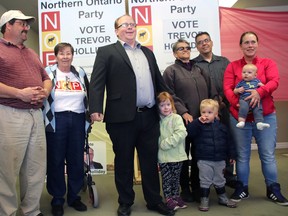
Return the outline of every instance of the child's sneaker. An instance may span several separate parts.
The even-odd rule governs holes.
[[[243,199],[247,199],[249,196],[248,190],[248,186],[243,186],[242,182],[238,182],[235,190],[231,197],[231,200],[235,202],[239,202]]]
[[[178,209],[179,207],[176,202],[177,201],[175,201],[171,198],[169,198],[168,200],[167,198],[166,205],[170,210],[174,210],[174,211]]]
[[[185,202],[184,202],[180,196],[176,197],[175,197],[174,201],[176,202],[178,207],[182,209],[187,208],[187,206]]]
[[[202,211],[208,211],[209,209],[209,198],[207,197],[201,197],[200,199],[200,203],[199,210]]]
[[[272,183],[268,188],[267,186],[267,194],[266,192],[267,198],[268,198],[275,202],[276,203],[280,205],[286,206],[288,205],[288,201],[281,193],[280,184],[276,183]]]
[[[222,205],[226,206],[230,208],[235,208],[237,207],[237,203],[231,200],[227,197],[226,193],[222,193],[224,194],[219,194],[218,197],[218,202],[221,206]]]

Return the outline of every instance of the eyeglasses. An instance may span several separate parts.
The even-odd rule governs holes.
[[[207,38],[206,39],[198,41],[197,44],[198,45],[204,45],[202,44],[207,43],[211,41],[211,39]]]
[[[29,30],[30,29],[30,25],[26,22],[20,21],[15,21],[15,23],[19,23],[23,28],[25,27]]]
[[[191,50],[191,47],[189,46],[185,47],[179,47],[175,50],[180,51],[186,50],[189,51]]]
[[[132,28],[134,28],[138,25],[135,23],[124,23],[120,24],[117,28],[118,30],[120,27],[127,28],[129,26]]]

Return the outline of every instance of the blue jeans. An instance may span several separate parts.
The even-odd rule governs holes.
[[[51,203],[51,205],[63,205],[65,200],[64,197],[66,193],[66,187],[64,169],[66,161],[67,171],[67,202],[70,206],[75,200],[79,200],[81,196],[78,196],[83,184],[84,172],[84,156],[85,134],[85,113],[63,112],[55,112],[56,124],[56,129],[55,133],[49,132],[46,133],[47,141],[47,189],[49,194],[53,196]]]
[[[266,128],[262,131],[257,129],[255,122],[246,122],[245,127],[243,128],[236,128],[237,121],[230,113],[230,118],[231,128],[232,134],[235,139],[237,154],[237,159],[236,168],[237,172],[238,180],[242,182],[244,186],[248,186],[248,182],[250,170],[250,165],[251,147],[252,137],[254,137],[258,147],[258,152],[261,162],[262,172],[264,176],[266,185],[268,186],[273,183],[277,182],[277,167],[275,157],[276,138],[277,130],[277,122],[276,115],[277,114],[273,113],[264,117],[264,122],[270,124],[270,128]]]

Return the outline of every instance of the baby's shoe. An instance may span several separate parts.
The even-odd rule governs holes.
[[[236,125],[237,128],[244,128],[245,124],[245,122],[241,121],[242,122],[238,122]]]
[[[258,130],[262,130],[266,128],[269,128],[270,126],[270,124],[265,123],[261,122],[258,122],[256,125],[256,126]]]

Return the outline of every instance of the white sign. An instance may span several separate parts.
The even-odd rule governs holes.
[[[205,31],[209,33],[214,43],[213,52],[219,55],[221,54],[220,39],[219,14],[218,0],[176,0],[172,1],[166,0],[157,1],[139,0],[129,0],[129,7],[130,13],[136,21],[137,25],[137,40],[143,45],[149,47],[153,50],[158,62],[159,67],[161,71],[165,71],[166,67],[174,63],[175,59],[172,52],[172,46],[178,39],[182,38],[190,42],[192,47],[191,58],[195,57],[199,54],[196,49],[195,38],[196,34],[200,32]]]
[[[106,153],[106,143],[102,141],[89,141],[89,157],[90,161],[88,162],[87,157],[86,159],[87,153],[86,151],[84,154],[84,163],[87,165],[89,162],[91,173],[93,175],[106,174],[107,172]]]
[[[114,22],[116,18],[124,14],[125,14],[125,0],[110,0],[106,1],[98,0],[61,1],[57,0],[39,0],[38,6],[39,20],[40,55],[44,65],[55,64],[53,49],[60,42],[68,42],[75,48],[73,66],[82,66],[88,74],[88,77],[91,74],[98,47],[110,44],[116,42],[117,38],[114,31]]]

